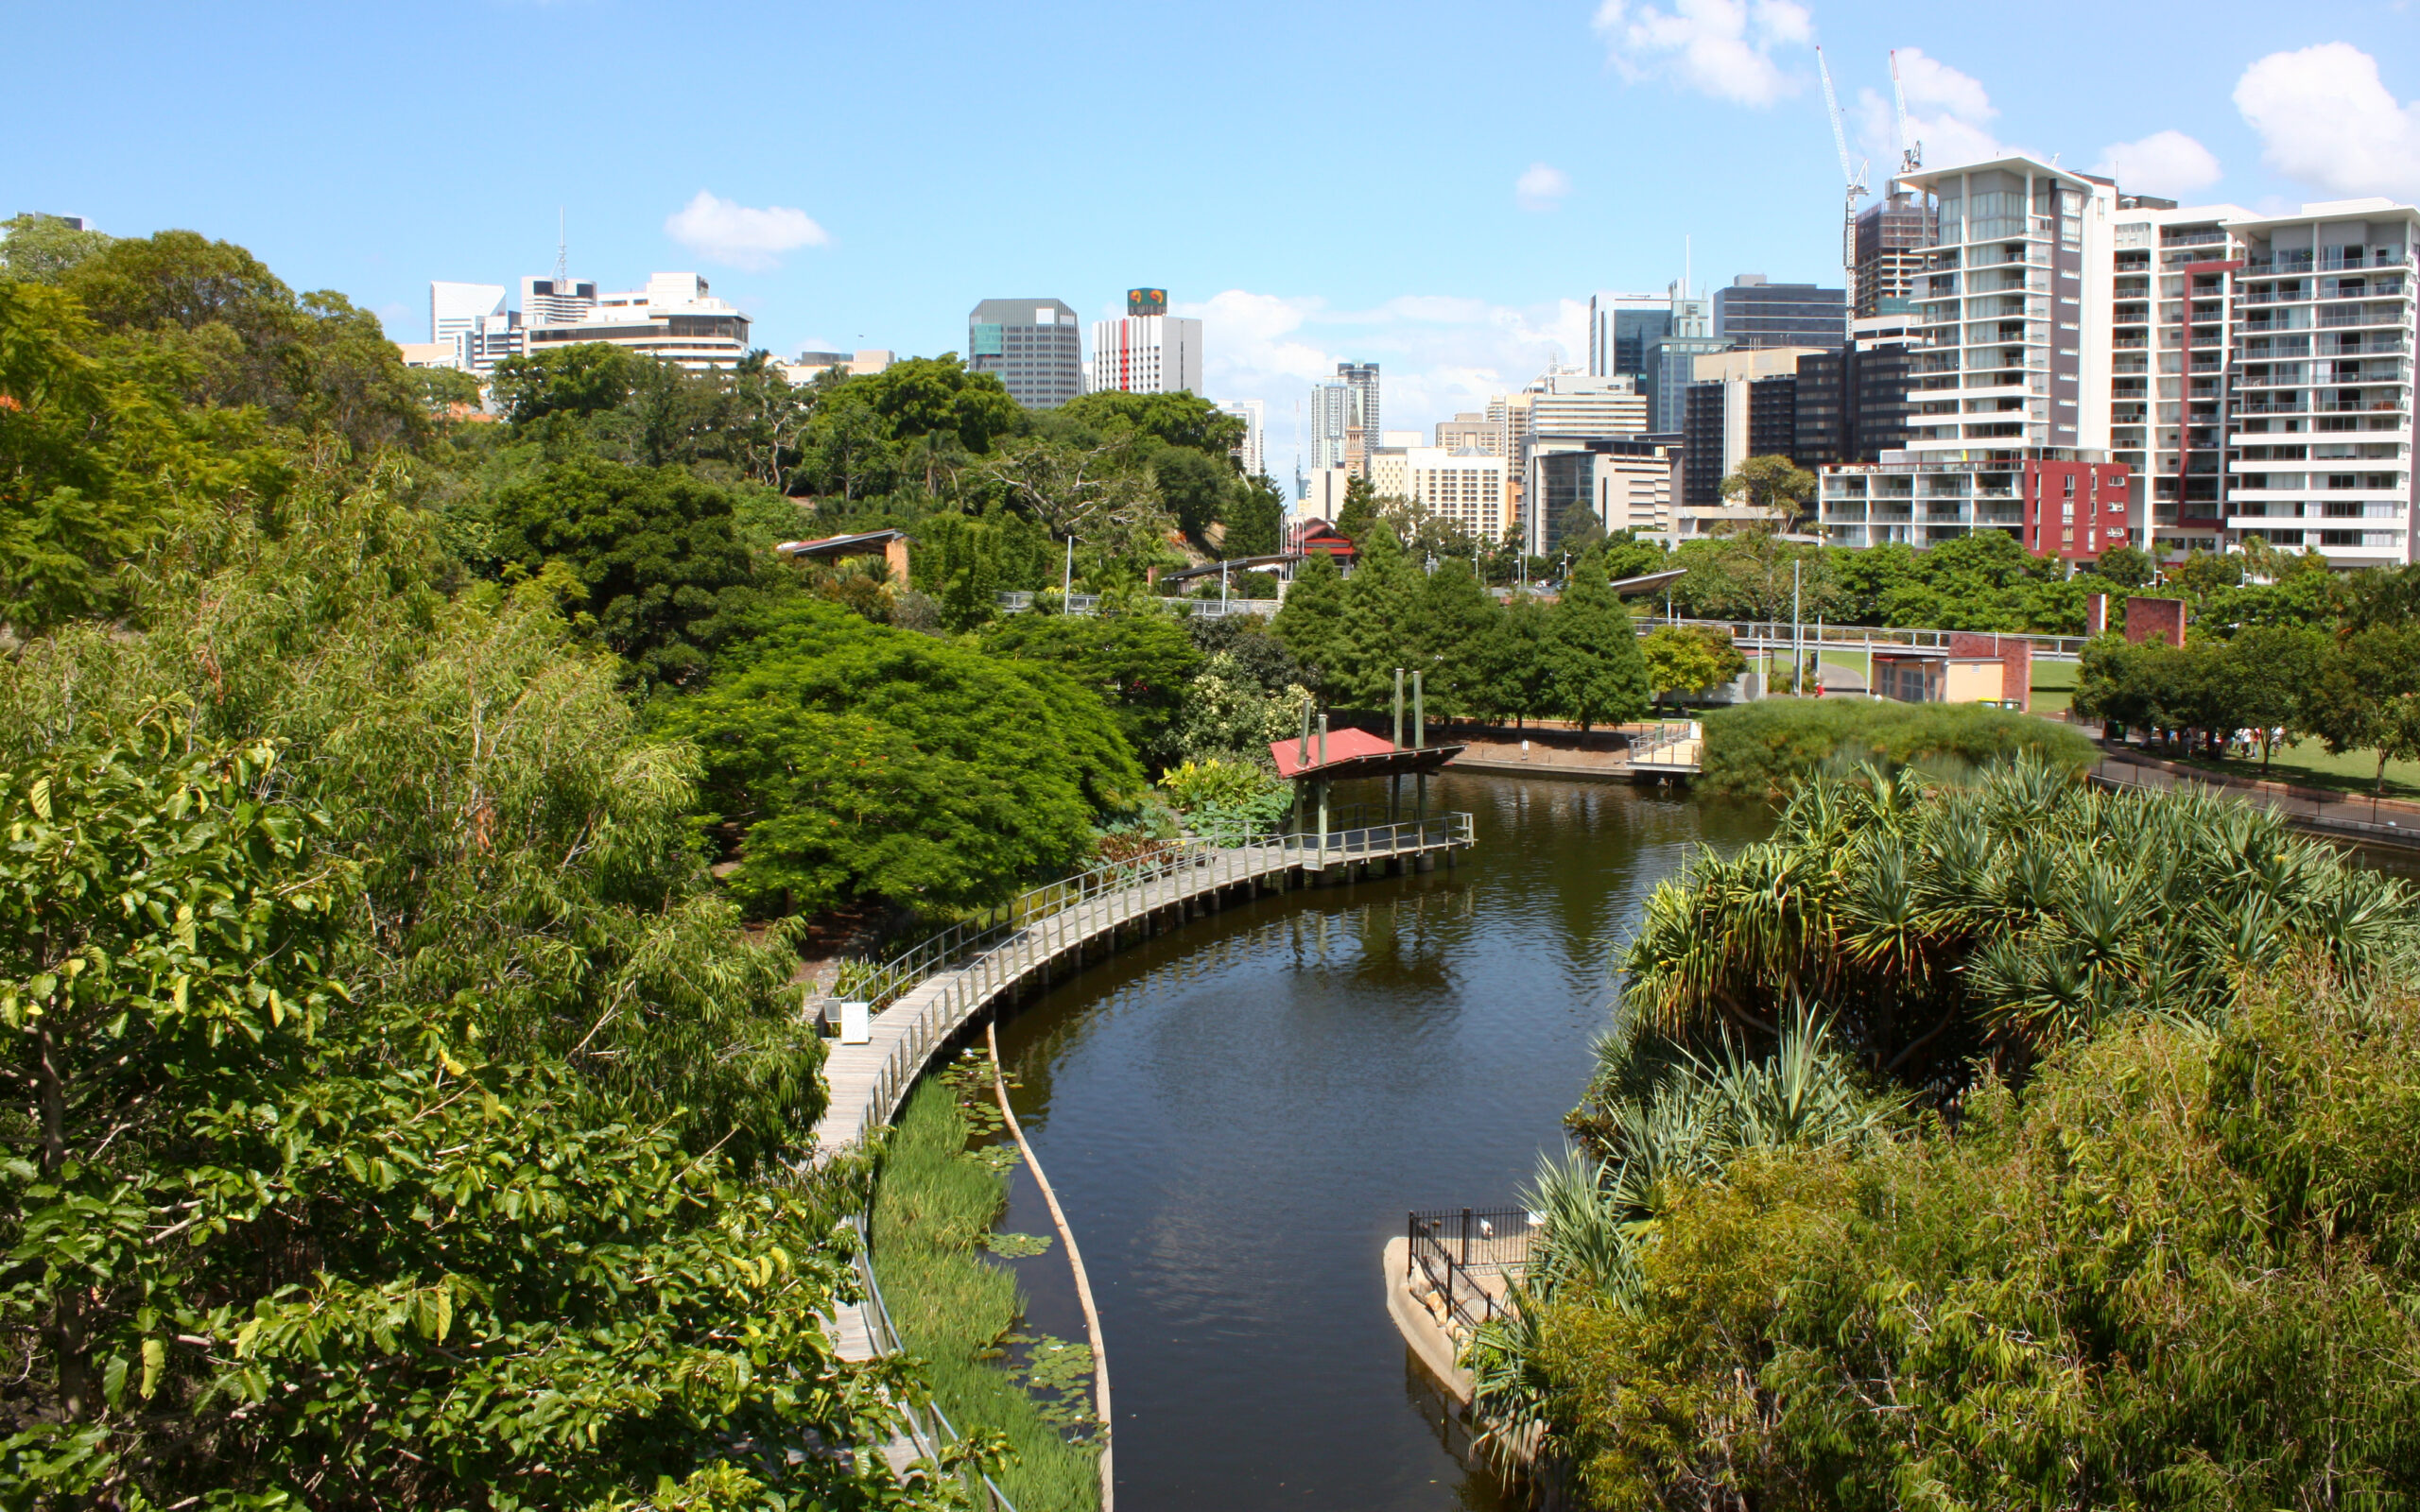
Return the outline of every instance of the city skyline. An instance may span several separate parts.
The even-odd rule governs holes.
[[[26,45],[66,65],[21,82],[0,117],[45,150],[11,164],[15,209],[81,214],[119,234],[182,225],[248,246],[303,287],[333,287],[379,314],[397,340],[424,340],[429,281],[509,283],[551,266],[561,212],[576,275],[624,287],[659,269],[698,266],[776,354],[865,347],[965,355],[967,309],[1002,289],[1052,289],[1087,323],[1119,315],[1127,287],[1167,286],[1172,314],[1203,320],[1208,398],[1265,403],[1270,471],[1291,473],[1296,401],[1343,360],[1385,369],[1390,420],[1423,428],[1528,382],[1547,361],[1584,364],[1592,293],[1665,288],[1687,261],[1704,291],[1745,272],[1837,287],[1840,185],[1810,47],[1822,42],[1876,189],[1895,163],[1886,53],[1899,47],[1914,129],[1934,166],[2012,146],[2117,175],[2129,190],[2270,210],[2368,193],[2420,198],[2420,83],[2407,9],[2354,4],[2310,21],[2252,5],[2220,7],[2180,36],[2158,16],[2051,6],[2014,28],[1990,16],[1766,0],[1616,1],[1530,9],[1502,18],[1509,77],[1478,79],[1448,108],[1378,99],[1379,157],[1345,204],[1288,166],[1303,100],[1403,70],[1446,31],[1443,7],[1346,8],[1309,16],[1256,6],[1168,17],[1197,66],[1185,118],[1154,132],[1070,134],[1078,103],[1041,101],[996,141],[919,118],[920,108],[959,96],[1011,20],[958,8],[795,17],[742,5],[685,19],[690,36],[733,36],[769,53],[813,31],[822,64],[813,90],[742,86],[704,117],[648,86],[641,54],[604,49],[578,82],[535,75],[503,96],[448,60],[462,49],[548,49],[651,13],[615,6],[454,6],[409,18],[267,9],[209,27],[165,8],[85,9],[26,17]],[[1111,48],[1106,7],[1060,9],[1046,43],[1077,67]],[[1453,221],[1399,232],[1396,212],[1450,180],[1467,191]],[[499,177],[520,138],[549,141],[568,171]],[[197,78],[275,66],[281,92],[201,91]],[[104,116],[74,109],[103,57],[125,108]],[[1184,161],[1207,152],[1223,170],[1206,180]],[[451,118],[461,122],[460,145],[432,153]],[[613,172],[574,172],[583,152]]]

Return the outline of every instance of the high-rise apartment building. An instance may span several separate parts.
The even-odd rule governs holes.
[[[1555,366],[1516,393],[1493,397],[1486,418],[1498,427],[1513,485],[1513,504],[1526,540],[1542,543],[1552,527],[1551,516],[1541,503],[1541,458],[1583,449],[1595,440],[1640,435],[1647,429],[1648,404],[1634,379],[1623,373],[1604,377]]]
[[[1257,399],[1221,402],[1217,408],[1244,421],[1246,428],[1244,438],[1231,453],[1244,476],[1256,478],[1265,475],[1265,402]]]
[[[1457,525],[1477,541],[1492,543],[1501,539],[1510,523],[1506,460],[1472,447],[1450,451],[1433,446],[1386,446],[1374,447],[1369,462],[1372,487],[1380,497],[1403,498]]]
[[[969,313],[968,369],[995,375],[1018,403],[1028,408],[1051,408],[1066,403],[1082,393],[1084,375],[1080,321],[1074,308],[1056,299],[984,299]]]
[[[1713,294],[1714,334],[1736,348],[1754,349],[1789,347],[1839,350],[1846,341],[1846,297],[1843,290],[1806,284],[1772,284],[1763,274],[1744,274]]]
[[[1696,359],[1696,380],[1688,390],[1683,435],[1683,484],[1678,503],[1683,514],[1696,520],[1713,518],[1708,512],[1725,507],[1719,485],[1749,457],[1776,455],[1794,457],[1797,445],[1800,363],[1804,358],[1825,355],[1814,350],[1784,348],[1728,352]]]
[[[1584,448],[1543,455],[1533,469],[1536,527],[1525,549],[1534,556],[1561,552],[1573,527],[1591,516],[1609,534],[1625,530],[1669,539],[1673,524],[1672,481],[1679,447],[1667,439],[1640,437],[1591,439]]]
[[[1088,390],[1148,393],[1200,392],[1203,385],[1203,325],[1200,319],[1161,315],[1132,315],[1095,322]]]
[[[2163,557],[2233,549],[2256,537],[2288,550],[2316,550],[2339,568],[2411,562],[2420,513],[2410,454],[2414,440],[2411,353],[2419,341],[2411,261],[2420,238],[2420,209],[2380,198],[2320,203],[2271,217],[2230,205],[2185,207],[2021,158],[1906,178],[1938,219],[1915,300],[1906,442],[1872,467],[1827,470],[1824,478],[1825,532],[1845,545],[1894,540],[1924,545],[1990,527],[2007,530],[2042,554],[2083,558],[2118,544],[2145,544]]]
[[[1929,203],[1895,186],[1883,198],[1858,214],[1855,225],[1855,255],[1856,316],[1861,318],[1908,313],[1917,276],[1923,271],[1924,250],[1934,243],[1934,225]]]
[[[1604,377],[1625,374],[1645,382],[1650,344],[1669,334],[1672,311],[1669,295],[1599,293],[1591,297],[1589,316],[1589,348],[1587,370],[1592,376]]]
[[[2380,198],[2305,205],[2296,216],[2243,218],[2226,224],[2231,267],[2208,268],[2210,243],[2171,275],[2163,239],[2160,299],[2169,301],[2168,278],[2182,278],[2175,293],[2203,333],[2209,274],[2228,292],[2222,337],[2230,341],[2235,364],[2226,409],[2227,483],[2224,519],[2232,541],[2257,534],[2284,549],[2317,549],[2338,567],[2411,563],[2420,497],[2414,487],[2413,353],[2420,333],[2415,321],[2414,254],[2420,248],[2420,209]],[[2190,441],[2196,400],[2187,390],[2185,426]],[[2187,460],[2183,481],[2196,477]]]

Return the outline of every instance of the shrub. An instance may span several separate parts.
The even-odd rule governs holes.
[[[1977,706],[1843,699],[1760,702],[1717,712],[1706,718],[1702,784],[1712,793],[1781,797],[1816,774],[1875,765],[1889,772],[1910,766],[1945,773],[2008,762],[2027,752],[2067,773],[2082,773],[2095,762],[2092,743],[2072,730],[2023,713]]]

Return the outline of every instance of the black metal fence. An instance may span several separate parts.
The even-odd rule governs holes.
[[[1409,1278],[1424,1279],[1446,1314],[1468,1329],[1504,1314],[1508,1285],[1527,1268],[1536,1228],[1525,1209],[1463,1209],[1409,1212],[1408,1227]]]

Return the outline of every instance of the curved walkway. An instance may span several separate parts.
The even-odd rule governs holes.
[[[873,1020],[866,1043],[832,1045],[824,1069],[830,1101],[815,1133],[818,1154],[826,1158],[856,1143],[890,1120],[936,1051],[997,1004],[1046,985],[1058,971],[1116,948],[1123,936],[1153,933],[1161,923],[1189,919],[1197,907],[1216,908],[1228,894],[1345,880],[1381,867],[1391,871],[1472,844],[1471,816],[1450,813],[1422,821],[1334,832],[1323,837],[1291,833],[1228,849],[1186,848],[1112,891],[1078,890],[1049,912],[1027,913],[994,943],[955,967],[935,971],[901,993]]]
[[[832,1045],[824,1069],[830,1100],[815,1134],[819,1160],[838,1154],[888,1123],[937,1051],[993,1009],[1047,985],[1057,973],[1221,903],[1233,895],[1345,882],[1410,866],[1423,869],[1475,841],[1470,814],[1445,814],[1429,819],[1310,834],[1284,834],[1224,850],[1195,842],[1115,876],[1115,885],[1092,886],[1080,879],[1030,892],[1010,910],[1011,921],[968,942],[978,947],[956,965],[940,969],[951,953],[927,943],[903,956],[920,978],[901,988],[898,961],[884,970],[889,1005],[873,1018],[866,1042]],[[832,1332],[841,1359],[862,1362],[898,1349],[871,1264],[871,1250],[861,1223],[858,1263],[866,1299],[836,1307]],[[909,1433],[880,1450],[895,1469],[937,1454],[942,1443],[909,1415]],[[988,1481],[984,1488],[994,1508],[1014,1512]],[[936,1428],[955,1438],[936,1408]]]

